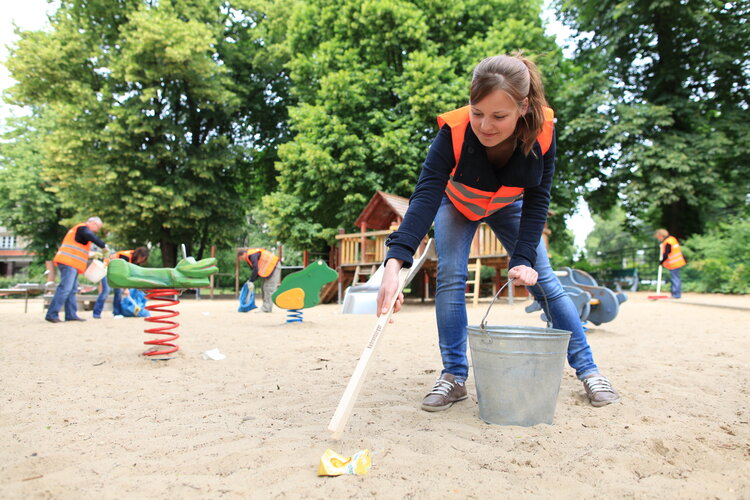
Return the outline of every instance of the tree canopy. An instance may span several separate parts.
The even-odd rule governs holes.
[[[117,244],[126,245],[148,241],[159,242],[166,265],[173,265],[176,247],[186,242],[199,257],[209,244],[226,243],[237,236],[245,221],[245,197],[263,191],[274,159],[275,142],[283,136],[278,126],[285,113],[279,99],[285,95],[285,80],[279,77],[273,55],[263,50],[263,16],[247,2],[174,0],[170,2],[65,0],[50,20],[52,29],[47,32],[24,32],[7,65],[18,84],[9,91],[10,102],[37,110],[46,133],[35,135],[41,176],[71,217],[65,224],[94,213],[100,216]]]
[[[11,123],[0,148],[0,217],[19,234],[30,236],[40,253],[49,252],[69,225],[95,213],[104,219],[110,242],[119,247],[150,242],[160,244],[166,265],[173,264],[177,245],[185,242],[199,258],[208,245],[240,244],[250,227],[265,231],[264,239],[318,252],[331,243],[338,228],[353,229],[352,224],[376,189],[408,197],[412,190],[428,148],[437,131],[436,114],[466,104],[472,67],[485,56],[521,50],[539,64],[557,120],[558,158],[552,200],[557,228],[582,194],[602,215],[615,205],[623,206],[629,224],[663,225],[682,238],[730,215],[748,216],[748,119],[750,61],[750,1],[558,0],[557,7],[565,22],[577,32],[575,58],[565,59],[554,39],[543,31],[541,0],[458,0],[447,3],[418,0],[168,0],[63,0],[51,18],[49,31],[22,32],[6,64],[18,83],[5,95],[8,102],[32,109],[32,117]],[[571,236],[566,230],[552,230],[562,249]]]
[[[748,172],[750,124],[746,116],[750,102],[750,1],[717,2],[710,0],[667,1],[659,0],[560,0],[556,3],[567,25],[576,30],[578,47],[568,86],[560,102],[568,119],[560,134],[560,163],[574,166],[582,190],[594,210],[605,211],[619,202],[632,217],[665,227],[680,237],[702,232],[708,223],[747,211],[750,180]]]
[[[471,68],[485,56],[523,50],[536,59],[544,71],[554,71],[562,57],[553,39],[543,33],[540,1],[528,2],[522,10],[511,0],[436,2],[420,0],[313,0],[292,4],[285,45],[291,58],[288,64],[291,92],[297,102],[289,108],[290,141],[280,146],[276,189],[263,199],[264,219],[280,240],[311,249],[331,241],[338,227],[352,229],[354,220],[377,189],[408,197],[415,183],[430,142],[437,133],[436,114],[467,104]]]
[[[59,244],[68,229],[60,225],[60,221],[73,214],[63,209],[57,197],[49,190],[50,185],[41,172],[41,154],[37,146],[46,132],[43,126],[45,120],[33,116],[15,119],[12,130],[6,135],[6,142],[0,142],[0,213],[3,225],[12,228],[16,235],[28,241],[27,249],[37,255],[40,260],[51,260],[56,252]]]

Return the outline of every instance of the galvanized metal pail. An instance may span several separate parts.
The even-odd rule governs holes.
[[[481,419],[490,424],[505,425],[533,426],[541,423],[552,424],[571,332],[549,328],[521,326],[486,326],[485,319],[495,301],[494,298],[480,326],[468,326],[468,337]]]

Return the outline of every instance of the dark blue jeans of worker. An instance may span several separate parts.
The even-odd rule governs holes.
[[[672,298],[681,298],[681,280],[680,271],[681,267],[676,269],[671,269],[670,272],[671,294]]]
[[[510,255],[513,251],[518,235],[522,204],[520,200],[509,205],[480,221],[469,221],[453,205],[448,198],[444,196],[435,220],[435,237],[438,261],[436,297],[436,310],[440,349],[444,368],[442,373],[451,373],[460,380],[468,378],[467,339],[467,317],[465,293],[468,271],[467,266],[472,239],[480,222],[487,222]],[[540,239],[534,268],[538,273],[538,283],[529,289],[538,302],[544,306],[547,316],[553,318],[553,327],[572,332],[568,348],[568,362],[574,368],[579,379],[598,371],[578,314],[573,303],[563,289],[550,264],[544,243]],[[546,311],[543,289],[551,311]]]
[[[78,287],[78,272],[74,267],[59,263],[57,265],[60,276],[60,282],[58,285],[45,317],[47,320],[54,319],[59,319],[59,312],[64,307],[66,321],[75,320],[77,317],[77,308],[76,295]]]
[[[101,290],[98,296],[93,309],[93,318],[100,318],[110,289],[106,275],[100,282],[101,286]]]
[[[113,316],[122,316],[123,314],[122,307],[122,303],[123,289],[119,288],[114,288],[113,305]]]

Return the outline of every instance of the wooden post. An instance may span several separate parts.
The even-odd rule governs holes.
[[[236,260],[235,281],[235,298],[239,298],[239,270],[240,258],[239,251],[242,249],[238,248],[236,254]]]
[[[481,258],[478,256],[476,260],[475,277],[474,287],[473,306],[477,308],[481,287]]]
[[[364,222],[362,222],[360,228],[361,232],[360,245],[360,249],[358,261],[362,262],[366,261],[366,238],[365,234],[367,229],[367,224]]]
[[[45,261],[45,265],[47,272],[48,270],[47,277],[47,282],[55,282],[56,280],[56,267],[53,261]]]
[[[214,291],[214,277],[213,273],[210,277],[210,299],[213,299]],[[211,257],[215,259],[216,249],[216,248],[213,244],[211,247]]]
[[[329,265],[332,269],[336,269],[340,266],[339,258],[339,254],[340,246],[333,246],[329,248]]]
[[[342,304],[343,300],[342,293],[343,295],[343,279],[344,279],[342,266],[343,260],[343,246],[342,240],[339,240],[338,247],[338,257],[337,268],[339,276],[338,279],[337,302],[338,304]],[[345,234],[344,228],[339,228],[339,234]]]
[[[308,250],[304,250],[303,253],[303,267],[306,268],[309,264],[309,252]]]

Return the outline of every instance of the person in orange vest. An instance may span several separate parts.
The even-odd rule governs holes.
[[[603,406],[621,400],[619,395],[597,366],[575,307],[554,273],[541,237],[548,212],[556,152],[554,113],[548,106],[538,69],[529,59],[516,54],[487,57],[474,68],[468,106],[438,116],[439,131],[430,148],[401,225],[387,240],[388,251],[377,306],[377,315],[388,313],[388,305],[395,298],[395,312],[403,305],[403,294],[397,295],[399,270],[412,264],[412,256],[434,221],[434,235],[438,257],[437,284],[435,299],[439,344],[443,365],[442,373],[420,406],[424,411],[441,411],[468,397],[465,382],[468,376],[466,290],[471,242],[479,224],[484,221],[491,227],[510,256],[508,276],[517,285],[526,285],[551,319],[554,327],[572,332],[568,348],[568,362],[576,371],[593,406]]]
[[[661,254],[660,264],[670,271],[671,297],[677,299],[681,299],[681,268],[686,265],[686,261],[682,252],[677,238],[669,234],[666,229],[660,228],[654,233],[654,237],[660,242],[660,256]]]
[[[106,243],[94,234],[101,230],[103,221],[98,217],[91,217],[84,223],[77,224],[68,231],[53,260],[59,269],[60,281],[45,316],[45,320],[54,323],[60,323],[59,312],[64,306],[65,316],[65,321],[86,321],[78,316],[76,296],[78,288],[78,275],[84,273],[87,267],[89,256],[89,251],[93,243],[106,250]]]
[[[150,252],[147,247],[139,247],[134,250],[117,251],[106,260],[107,265],[111,259],[119,258],[137,265],[142,266],[147,262]],[[101,290],[93,309],[93,317],[100,320],[103,308],[110,289],[106,275],[100,282],[101,286]],[[115,288],[113,299],[113,316],[123,316],[122,311],[122,297],[130,294],[128,289]]]
[[[252,268],[252,273],[248,281],[251,287],[254,286],[255,280],[259,277],[263,278],[263,303],[261,309],[262,312],[268,313],[272,312],[273,303],[272,298],[273,293],[278,289],[281,279],[281,266],[279,265],[279,258],[271,252],[263,248],[251,248],[245,251],[240,251],[240,255],[248,264]]]

